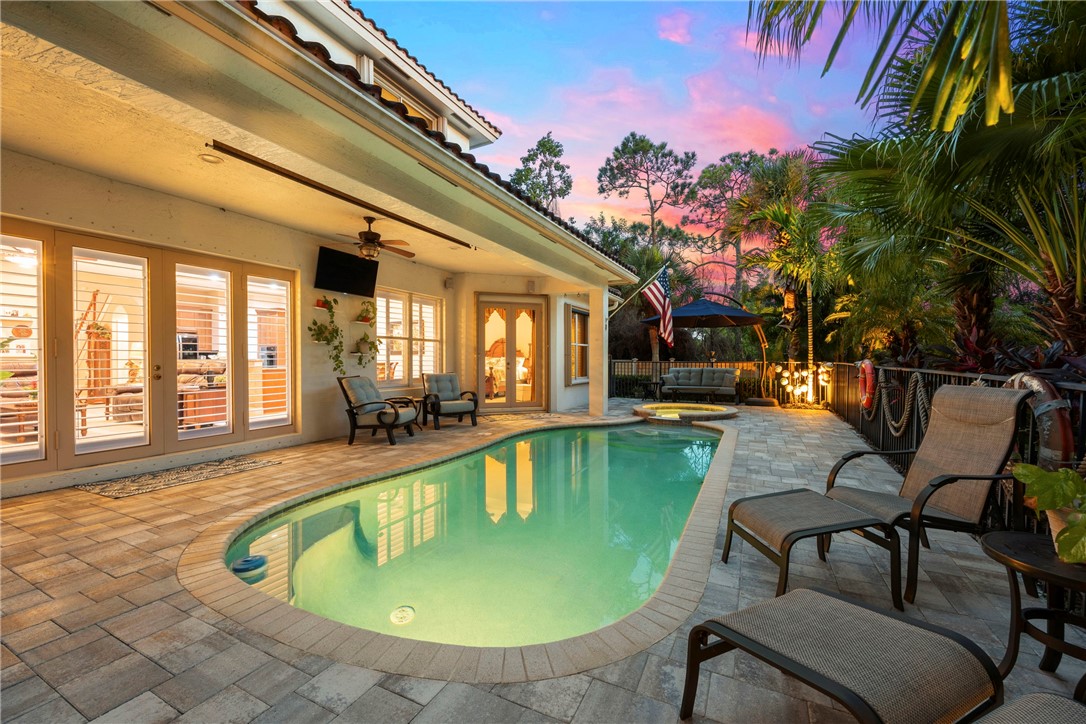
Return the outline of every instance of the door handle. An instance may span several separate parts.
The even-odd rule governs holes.
[[[156,373],[152,375],[152,379],[157,381],[162,379],[162,375],[158,373]]]

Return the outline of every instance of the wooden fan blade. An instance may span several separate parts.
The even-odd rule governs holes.
[[[401,240],[391,240],[381,239],[380,243],[383,245],[410,246],[409,242]]]
[[[393,247],[386,247],[385,249],[386,251],[400,255],[406,258],[413,258],[416,256],[415,253],[401,249]]]

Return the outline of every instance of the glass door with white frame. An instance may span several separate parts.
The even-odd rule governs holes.
[[[148,258],[75,246],[72,250],[72,282],[74,366],[70,373],[74,382],[75,454],[83,454],[146,445],[150,442],[149,376],[147,355],[149,348],[148,307]]]
[[[45,455],[44,415],[46,395],[41,366],[42,354],[42,241],[5,234],[0,241],[0,462],[5,464],[43,459]]]
[[[481,301],[478,307],[478,316],[480,325],[478,357],[480,361],[479,379],[483,381],[481,385],[481,405],[485,408],[541,407],[542,403],[540,362],[541,358],[542,304],[507,301]]]

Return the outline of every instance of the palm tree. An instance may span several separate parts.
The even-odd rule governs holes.
[[[1084,313],[1081,199],[1083,186],[1082,158],[1086,155],[1086,54],[1081,53],[1080,29],[1086,25],[1086,3],[1025,3],[1014,6],[1017,47],[1011,59],[1020,118],[990,126],[983,124],[985,94],[975,99],[950,132],[932,131],[924,111],[913,114],[916,93],[923,91],[923,73],[942,28],[936,15],[917,25],[908,42],[910,53],[891,62],[878,96],[879,117],[887,126],[877,138],[830,139],[815,146],[825,159],[822,169],[841,192],[851,196],[848,204],[835,210],[837,218],[865,231],[867,239],[854,245],[846,258],[866,257],[868,265],[904,248],[914,255],[935,255],[959,273],[948,276],[958,297],[959,336],[975,336],[982,346],[990,342],[993,279],[1001,267],[1035,281],[1052,303],[1038,310],[1039,324],[1081,354],[1086,348],[1078,333]]]
[[[999,122],[1001,113],[1014,114],[1015,104],[1011,80],[1011,11],[1009,3],[1004,1],[963,0],[942,4],[897,0],[887,2],[849,0],[839,4],[841,13],[840,26],[822,72],[829,70],[843,41],[861,16],[882,35],[857,97],[866,105],[874,98],[896,59],[907,51],[907,41],[912,32],[926,24],[937,25],[937,33],[921,68],[920,81],[909,100],[913,111],[925,102],[930,129],[951,130],[968,112],[977,95],[983,92],[984,122],[990,126]],[[793,58],[811,40],[828,4],[825,0],[761,0],[751,4],[748,26],[756,31],[759,56],[763,59],[773,51],[782,50]],[[1035,2],[1014,5],[1027,19]]]
[[[833,264],[823,245],[824,228],[814,213],[785,202],[777,202],[752,215],[755,219],[767,222],[777,230],[776,241],[772,248],[751,253],[748,257],[750,263],[767,269],[781,281],[786,297],[798,287],[806,291],[808,367],[814,368],[814,293],[827,287],[832,274]],[[792,335],[788,353],[789,362],[798,357],[798,342],[796,335],[798,316],[794,311],[788,319],[789,303],[785,302],[785,322]]]

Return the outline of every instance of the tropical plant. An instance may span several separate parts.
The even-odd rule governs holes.
[[[1006,119],[991,127],[983,122],[986,94],[978,96],[950,133],[931,131],[926,103],[914,114],[911,101],[922,82],[926,59],[939,42],[940,16],[928,15],[904,42],[902,54],[889,64],[878,96],[879,117],[887,126],[877,138],[830,139],[815,145],[824,158],[823,169],[846,200],[834,213],[862,239],[851,245],[843,260],[873,266],[895,254],[939,260],[945,271],[934,280],[955,297],[958,354],[967,360],[994,359],[999,292],[1013,290],[1018,274],[1043,292],[1033,308],[1035,318],[1050,339],[1066,339],[1070,349],[1082,355],[1084,309],[1082,291],[1083,246],[1082,160],[1086,147],[1086,56],[1081,51],[1082,28],[1086,26],[1086,3],[1026,3],[1012,6],[1014,93],[1020,110],[1013,123]],[[1018,343],[1032,343],[1027,332]]]
[[[567,165],[560,160],[564,153],[563,145],[552,138],[552,133],[548,132],[521,159],[521,166],[513,172],[509,180],[512,185],[533,200],[558,215],[558,199],[567,197],[572,189],[573,182]]]
[[[633,191],[644,195],[647,205],[648,226],[650,241],[654,246],[657,242],[657,218],[662,207],[682,207],[693,182],[692,171],[697,155],[693,152],[678,153],[668,148],[666,141],[656,145],[645,136],[632,132],[625,137],[599,169],[597,178],[599,193],[606,198],[615,193],[620,198],[628,198]]]
[[[1024,483],[1026,495],[1035,498],[1035,506],[1038,511],[1064,511],[1067,525],[1055,534],[1054,541],[1058,556],[1065,562],[1086,563],[1086,514],[1082,511],[1086,503],[1086,481],[1080,473],[1070,468],[1063,468],[1053,471],[1047,471],[1035,465],[1020,463],[1013,468],[1014,477]]]
[[[911,112],[925,102],[931,130],[950,130],[970,111],[970,105],[979,93],[983,93],[984,122],[990,126],[999,122],[1001,113],[1012,114],[1016,108],[1011,82],[1011,40],[1010,3],[975,0],[936,4],[903,0],[888,2],[849,0],[839,4],[841,21],[822,73],[829,71],[845,38],[861,17],[882,35],[859,92],[858,100],[866,105],[875,97],[897,58],[908,51],[907,40],[915,30],[927,24],[936,26],[937,31],[929,52],[920,67],[920,82],[909,97]],[[762,0],[751,4],[748,26],[757,32],[757,49],[761,59],[779,49],[794,59],[813,37],[828,3],[823,0]]]
[[[334,371],[340,375],[346,375],[346,370],[342,358],[344,347],[342,329],[335,323],[335,308],[338,304],[338,299],[322,296],[318,308],[324,309],[328,315],[327,323],[313,319],[306,329],[310,332],[312,340],[329,346],[328,355]]]

